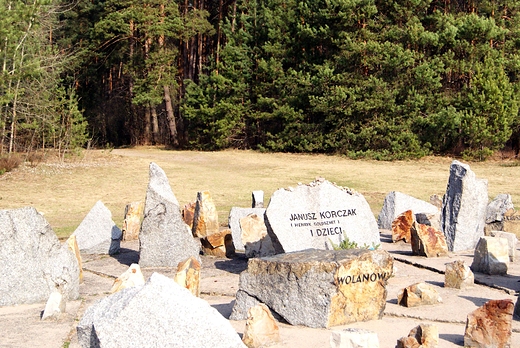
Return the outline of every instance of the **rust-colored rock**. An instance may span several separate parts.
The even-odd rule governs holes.
[[[394,243],[400,240],[404,240],[407,244],[411,242],[411,227],[415,220],[412,210],[407,210],[396,217],[396,218],[392,223],[392,240]]]
[[[432,286],[428,284],[424,283],[416,283],[405,288],[400,291],[397,297],[398,299],[398,304],[407,307],[415,307],[425,305],[433,305],[442,302],[442,300],[439,295],[436,289]]]
[[[141,222],[144,210],[144,202],[134,202],[129,204],[125,208],[124,219],[122,229],[122,235],[123,241],[137,240],[139,237]]]
[[[271,312],[267,306],[261,303],[248,309],[248,316],[243,338],[242,340],[247,347],[252,348],[258,348],[267,346],[280,341],[279,328]]]
[[[448,253],[448,249],[445,237],[442,232],[431,226],[421,224],[414,222],[411,228],[411,239],[412,251],[414,255],[430,257],[446,256]]]
[[[192,202],[185,205],[182,211],[182,215],[183,219],[188,226],[189,226],[191,230],[193,227],[194,214],[195,212],[196,202]]]
[[[204,255],[209,255],[219,257],[226,257],[230,258],[235,254],[235,250],[230,229],[226,229],[208,236],[201,238],[202,250]]]
[[[514,305],[512,300],[490,300],[481,307],[477,309],[468,315],[467,320],[464,337],[464,347],[482,347],[505,348],[509,348],[511,344],[512,320]]]
[[[404,337],[398,340],[397,343],[396,348],[437,348],[439,343],[439,334],[437,326],[430,324],[420,324],[420,325],[412,329],[407,337]]]
[[[193,236],[201,238],[219,232],[218,213],[216,208],[214,204],[209,191],[205,191],[203,192],[198,192],[194,214],[192,230]]]
[[[79,281],[82,282],[83,280],[82,258],[77,242],[76,237],[73,233],[67,240],[66,242],[68,246],[68,247],[74,254],[78,262],[79,272]]]
[[[193,257],[191,257],[186,260],[182,262],[180,262],[177,268],[177,272],[174,278],[174,281],[181,286],[187,289],[195,296],[200,297],[200,274],[201,264]]]
[[[446,264],[445,277],[444,287],[448,288],[464,289],[474,285],[474,275],[470,268],[462,260],[458,260],[453,262]]]

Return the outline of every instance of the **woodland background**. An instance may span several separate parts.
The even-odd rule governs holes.
[[[53,148],[62,153],[84,147],[113,147],[156,144],[181,149],[216,150],[230,148],[270,151],[343,154],[352,158],[401,159],[446,154],[481,160],[506,147],[518,155],[520,140],[520,1],[476,0],[213,0],[0,0],[0,155]]]

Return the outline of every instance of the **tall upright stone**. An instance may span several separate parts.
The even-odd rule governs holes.
[[[219,232],[218,213],[209,191],[204,191],[202,192],[198,192],[194,214],[192,230],[193,236],[201,238]]]
[[[133,202],[126,205],[125,210],[123,224],[122,228],[123,240],[126,241],[137,240],[140,231],[141,221],[144,209],[144,202]]]
[[[438,219],[439,209],[435,206],[429,203],[397,191],[390,191],[385,198],[382,209],[378,217],[378,227],[381,229],[392,229],[392,222],[401,214],[408,210],[412,210],[414,215],[421,214],[430,219],[432,227],[438,227]],[[423,223],[425,222],[419,221],[419,222]]]
[[[480,237],[484,235],[484,230],[486,209],[488,202],[487,180],[483,179],[477,179],[474,173],[469,166],[458,161],[454,160],[450,167],[450,175],[445,195],[444,196],[441,217],[441,229],[445,235],[449,251],[461,251],[474,249],[478,242]]]
[[[77,228],[73,233],[76,237],[77,243],[81,253],[88,254],[107,254],[112,255],[119,252],[122,235],[122,231],[118,228],[112,219],[112,215],[109,209],[99,200],[85,217]]]
[[[273,194],[266,210],[266,225],[276,253],[289,252],[312,248],[317,249],[333,249],[333,244],[339,244],[347,238],[359,246],[372,246],[380,244],[379,230],[374,216],[365,198],[359,193],[347,188],[340,187],[324,179],[319,179],[307,185],[300,184],[296,188],[280,189]]]
[[[61,245],[57,237],[44,217],[31,207],[10,210],[0,210],[0,306],[8,306],[27,303],[46,302],[52,292],[59,291],[66,300],[77,299],[79,295],[79,269],[76,257],[67,244]]]
[[[181,262],[192,256],[199,260],[200,243],[193,238],[190,228],[184,221],[182,217],[179,204],[171,188],[165,173],[158,165],[152,162],[150,165],[150,178],[145,201],[144,217],[142,222],[141,231],[139,235],[140,246],[139,250],[140,254],[139,266],[144,267],[158,267],[165,266],[176,267]]]

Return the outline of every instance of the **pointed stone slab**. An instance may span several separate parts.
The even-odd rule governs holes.
[[[208,236],[215,233],[219,233],[218,213],[215,205],[212,199],[209,191],[197,192],[197,197],[193,220],[192,231],[193,235],[200,238]]]
[[[145,202],[144,216],[141,229],[139,236],[140,246],[140,256],[139,265],[142,267],[176,267],[181,262],[192,256],[199,260],[200,243],[193,238],[190,228],[183,220],[178,202],[171,188],[165,173],[158,165],[152,162],[150,165],[150,179]]]
[[[346,238],[360,246],[372,246],[380,244],[379,230],[374,216],[366,200],[361,194],[349,189],[338,186],[324,179],[319,179],[307,185],[299,185],[295,188],[279,189],[272,196],[266,211],[266,225],[276,253],[299,251],[312,248],[317,249],[333,249],[333,244],[339,244]]]
[[[393,271],[393,258],[384,250],[371,251],[363,249],[339,250],[311,250],[280,254],[270,257],[250,259],[247,270],[241,273],[235,305],[230,320],[247,320],[247,312],[250,307],[262,302],[291,325],[302,325],[310,327],[327,327],[341,325],[353,322],[381,319],[386,303],[386,284]]]

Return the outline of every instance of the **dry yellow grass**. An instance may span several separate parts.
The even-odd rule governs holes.
[[[100,199],[111,211],[115,222],[121,227],[125,205],[134,201],[144,200],[148,181],[148,165],[153,161],[163,168],[169,179],[172,189],[181,205],[195,200],[198,191],[209,190],[217,207],[221,224],[227,224],[229,210],[234,206],[247,207],[251,205],[251,191],[263,190],[265,194],[265,204],[276,189],[310,182],[318,176],[356,190],[364,195],[375,214],[379,214],[385,195],[391,191],[399,191],[427,201],[432,193],[442,195],[445,191],[452,159],[431,157],[415,161],[384,162],[361,160],[351,160],[336,156],[289,154],[268,154],[249,151],[198,152],[184,151],[169,151],[158,148],[141,147],[132,149],[119,149],[111,151],[96,150],[85,152],[82,157],[63,162],[50,159],[34,167],[24,166],[0,177],[0,209],[6,209],[31,206],[42,212],[60,237],[65,237],[72,233],[95,203]],[[520,166],[518,162],[491,161],[482,163],[469,163],[477,177],[487,179],[490,200],[500,193],[512,194],[514,206],[520,206]]]

